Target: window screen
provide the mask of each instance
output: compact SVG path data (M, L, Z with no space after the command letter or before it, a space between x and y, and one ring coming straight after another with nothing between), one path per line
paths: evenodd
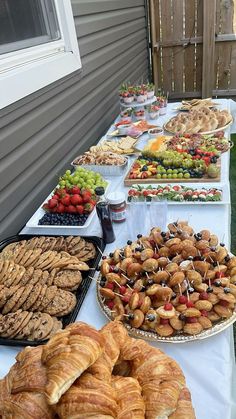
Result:
M0 54L9 52L46 43L52 41L57 40L61 38L56 12L54 2L53 0L0 0Z

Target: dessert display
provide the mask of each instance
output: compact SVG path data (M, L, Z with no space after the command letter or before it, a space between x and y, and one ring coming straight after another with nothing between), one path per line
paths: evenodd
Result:
M180 113L176 116L170 119L164 126L165 130L171 133L178 134L182 134L186 133L190 134L201 133L212 133L216 130L222 129L232 122L232 117L230 113L226 110L209 109L208 107L203 107L198 110L193 109L186 114Z
M217 154L227 152L231 148L233 144L228 139L224 137L224 131L219 131L213 135L191 134L177 135L173 137L166 137L166 147L173 150L182 152L183 151L188 152L193 155L205 154L209 157L213 157Z
M119 154L132 154L136 151L134 147L137 141L137 139L127 136L117 141L115 140L105 140L98 144L98 145L90 147L90 152L94 153L101 152L113 152Z
M217 236L205 229L196 234L186 221L180 221L169 224L167 233L154 227L146 238L139 234L135 242L130 241L121 249L117 249L102 260L100 271L102 275L97 285L98 299L100 306L105 314L111 319L117 318L123 322L132 334L153 339L165 339L176 342L193 339L198 335L203 338L220 331L236 319L235 311L236 295L236 257L229 254L224 243L218 241Z
M206 98L208 99L198 99L186 100L182 100L182 105L176 109L183 111L189 111L195 109L196 110L203 108L211 108L217 106L217 103L213 102L211 98Z
M140 156L132 165L126 177L124 182L126 186L131 186L134 179L139 179L139 182L150 183L157 183L161 178L163 182L171 180L176 181L180 179L183 181L195 181L201 179L208 182L215 180L219 180L220 174L220 165L218 161L219 155L214 153L214 163L212 163L212 157L207 156L203 153L195 155L189 153L169 150L156 152L148 150L144 150Z
M121 166L127 163L127 159L124 157L118 154L111 152L97 152L93 153L90 151L87 152L73 160L73 165L110 165Z
M46 345L35 348L27 347L16 356L16 363L11 367L9 372L0 382L0 415L5 418L15 417L29 419L51 419L56 418L65 419L76 418L81 419L87 417L123 419L130 417L137 419L168 418L172 419L180 417L195 419L195 414L192 406L190 393L186 386L184 374L176 362L159 349L152 347L144 341L130 338L120 322L115 321L107 324L99 331L85 323L79 322L69 326L64 330L55 334Z
M39 341L47 339L63 326L61 320L75 309L77 302L76 293L83 281L83 274L89 272L90 266L86 263L96 257L96 249L93 243L78 236L58 237L39 236L26 240L15 241L5 246L0 254L0 338L20 340Z
M144 105L147 100L151 100L155 98L155 88L154 84L151 83L138 85L135 86L128 83L123 83L120 87L119 92L120 100L121 104L130 105L131 107L135 104L136 105L137 104Z
M146 186L138 185L132 185L132 188L128 192L128 202L139 202L145 201L149 202L154 201L164 200L176 202L218 202L222 201L222 190L215 188L201 188L199 189L181 185L173 185L175 186L167 185L158 185L154 186L150 185Z

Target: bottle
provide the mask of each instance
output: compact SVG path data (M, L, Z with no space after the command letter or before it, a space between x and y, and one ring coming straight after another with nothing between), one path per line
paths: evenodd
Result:
M103 233L103 238L106 244L111 243L115 241L115 235L113 229L111 216L109 207L108 203L105 198L104 195L105 192L103 187L98 187L95 189L95 193L99 198L99 200L96 205L97 214L100 221Z

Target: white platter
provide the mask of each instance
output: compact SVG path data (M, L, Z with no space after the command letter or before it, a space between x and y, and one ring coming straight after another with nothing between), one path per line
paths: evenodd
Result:
M205 184L187 183L189 184L184 184L181 186L197 189L204 189L202 188L209 189L216 188L222 191L222 200L220 201L172 201L168 200L160 199L160 201L156 200L150 201L142 201L136 200L138 201L132 200L131 203L145 202L150 205L153 202L166 202L168 206L179 205L183 206L184 205L204 205L202 206L208 205L206 206L213 205L229 205L230 203L230 190L228 185L226 184L215 183L207 184L203 183ZM174 183L162 184L161 182L159 183L163 188L168 185L172 186L176 186L176 183ZM126 189L132 189L132 187L137 186L139 185L137 183L130 186ZM144 184L138 186L148 189L148 185L142 185ZM150 184L153 188L154 187L159 185ZM181 181L180 179L179 185L181 185ZM128 198L128 193L127 196Z

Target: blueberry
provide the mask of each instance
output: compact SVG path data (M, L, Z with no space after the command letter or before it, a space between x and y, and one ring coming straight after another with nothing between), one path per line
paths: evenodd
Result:
M130 240L128 240L127 243L127 245L132 245L132 241Z
M137 237L138 239L142 237L142 234L138 234Z
M221 281L220 280L216 280L213 284L214 285L217 287L220 287L221 285Z
M226 293L226 294L231 292L231 289L228 287L224 287L224 293Z
M127 283L129 286L133 286L135 282L133 279L129 279L127 282Z
M222 247L226 246L225 245L225 244L221 242L220 245Z
M114 267L113 271L114 273L118 273L119 272L119 268L118 267Z
M161 236L164 237L166 236L166 233L165 232L161 232Z
M195 290L193 289L195 288L190 287L189 286L188 291L191 295Z
M154 284L154 281L152 279L148 279L147 281L147 285L151 285L150 286Z
M210 286L209 286L206 291L208 292L206 293L212 293L213 292L213 288Z
M166 286L166 281L165 280L161 280L160 283L160 285L165 286Z
M213 267L216 267L218 265L217 262L213 262Z
M182 321L185 321L186 319L185 315L182 313L179 315L179 319Z
M228 254L225 258L225 262L229 262L230 260L230 256Z
M147 314L146 316L146 320L151 322L155 321L156 317L154 314Z
M113 253L111 253L113 252L109 253L109 257L112 258L113 257Z
M128 319L131 320L135 319L134 318L134 314L133 313L129 313L128 315Z

